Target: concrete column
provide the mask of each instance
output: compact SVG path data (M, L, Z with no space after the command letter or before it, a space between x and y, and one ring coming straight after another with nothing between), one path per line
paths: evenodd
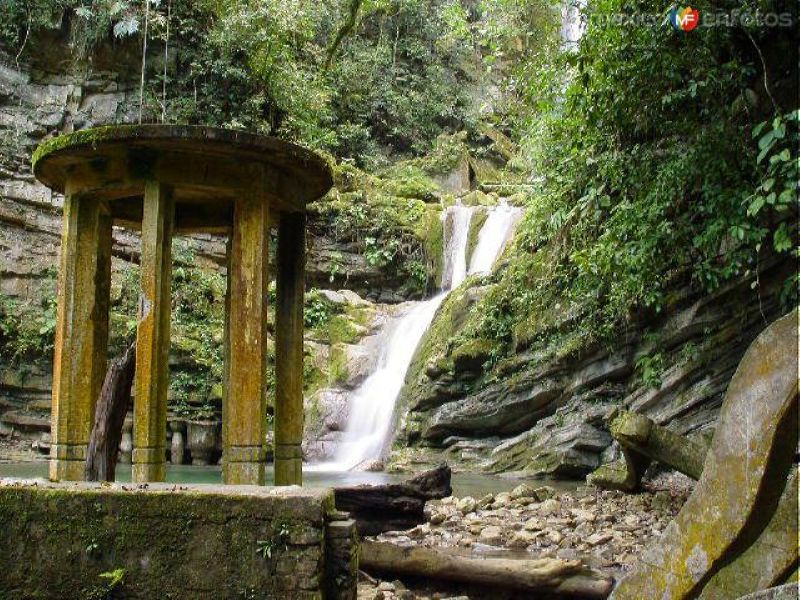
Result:
M277 259L276 349L275 450L275 485L302 485L302 458L301 447L304 417L303 406L303 361L305 242L305 213L285 213L280 217Z
M64 202L62 239L58 285L58 300L52 396L52 444L49 476L53 480L85 480L85 462L89 437L93 423L95 407L106 369L108 337L112 220L103 202L87 197L79 197L68 194Z
M170 189L152 180L145 185L141 247L141 288L137 335L134 412L133 482L157 482L165 480L166 464L165 456L169 344L170 339L171 273L171 242L175 209Z
M228 360L225 379L228 388L224 394L223 417L224 442L223 483L235 485L240 484L264 485L266 456L267 324L269 233L269 209L264 195L263 180L260 174L254 175L255 184L248 195L237 200L235 204L231 241L229 251L227 335L226 353Z

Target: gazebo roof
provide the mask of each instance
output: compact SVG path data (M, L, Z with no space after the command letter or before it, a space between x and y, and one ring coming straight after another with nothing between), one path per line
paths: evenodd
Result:
M233 199L244 194L261 194L277 212L303 212L307 203L323 196L332 186L331 171L326 162L311 150L274 138L241 131L197 126L148 124L144 125L116 125L84 130L51 139L40 145L32 156L35 176L47 186L62 193L90 194L94 198L108 201L115 222L136 228L141 220L141 199L146 181L155 180L172 188L176 205L176 228L180 231L211 231L228 229L232 218Z

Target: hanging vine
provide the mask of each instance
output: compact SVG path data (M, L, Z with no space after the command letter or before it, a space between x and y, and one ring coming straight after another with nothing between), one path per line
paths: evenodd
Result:
M145 78L146 62L147 42L149 19L149 0L144 0L144 19L143 38L142 61L140 87L139 112L139 124L141 124L143 119L144 91Z

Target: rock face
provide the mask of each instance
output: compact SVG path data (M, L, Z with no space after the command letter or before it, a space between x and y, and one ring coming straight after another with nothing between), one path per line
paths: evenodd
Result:
M13 59L0 52L0 294L14 301L45 306L55 298L55 284L60 246L62 198L34 180L30 166L30 156L37 143L51 136L112 122L133 122L137 115L133 109L138 105L137 52L128 52L124 43L115 49L113 61L104 50L98 51L91 70L72 68L66 43L53 34L43 34L43 38L29 40L37 48L34 64L22 65L22 71L12 67ZM37 357L42 359L19 365L0 365L0 414L6 408L12 408L29 423L34 419L49 420L49 399L52 373L50 357ZM225 241L211 236L197 236L192 243L194 263L212 269L221 269L225 262ZM113 266L116 273L124 263L139 263L139 236L130 230L114 229ZM0 418L0 430L8 428L22 429L6 412Z
M672 599L736 597L784 582L798 559L797 532L797 466L794 462L798 439L797 421L798 415L798 313L796 309L766 329L748 349L729 386L703 473L692 495L659 540L642 557L636 568L617 588L612 597L617 600L648 598Z
M781 315L778 293L792 265L773 261L762 266L759 293L752 291L752 277L735 282L709 295L685 288L675 290L670 306L660 315L636 316L612 347L588 347L571 333L580 314L559 314L558 307L542 319L555 324L548 330L556 341L547 346L519 342L516 354L495 367L490 377L481 369L461 369L453 358L459 355L458 334L472 316L470 311L487 288L475 287L458 290L444 303L433 326L414 358L398 408L403 426L395 445L447 447L457 438L461 444L486 442L477 462L489 470L522 470L535 475L581 477L619 456L605 423L611 411L618 406L644 415L679 435L706 436L713 432L722 398L743 352L765 325ZM657 364L656 375L645 376L644 365Z

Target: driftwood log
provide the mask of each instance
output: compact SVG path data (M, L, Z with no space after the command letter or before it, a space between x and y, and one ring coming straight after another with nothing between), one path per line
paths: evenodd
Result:
M613 588L613 579L587 567L577 560L566 560L549 558L535 559L522 559L466 556L451 552L423 547L403 547L390 543L364 540L361 545L359 569L378 574L392 574L442 580L505 590L512 590L550 597L570 597L586 599L606 599Z
M676 433L656 423L651 419L643 415L623 410L615 410L609 417L609 429L613 438L619 442L623 455L623 460L603 465L590 475L587 481L602 488L626 491L635 491L640 487L645 471L653 460L679 471L696 480L701 477L708 448L704 443Z
M386 531L407 529L425 521L424 508L428 500L443 498L452 495L450 468L446 465L441 465L404 482L379 485L361 485L335 488L335 502L337 510L349 512L352 518L356 520L361 535L374 535Z
M91 481L114 481L117 458L124 422L131 400L131 390L133 382L136 362L135 344L132 344L121 357L113 361L106 374L97 404L94 423L89 442L86 464L86 480Z

